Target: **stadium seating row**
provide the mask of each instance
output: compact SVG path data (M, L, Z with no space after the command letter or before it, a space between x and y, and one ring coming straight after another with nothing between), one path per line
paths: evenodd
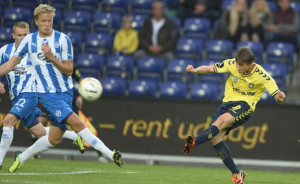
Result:
M195 67L202 65L210 65L218 62L221 60L210 60L198 61L191 59L171 59L165 68L165 62L161 58L147 57L140 58L137 63L137 67L134 67L134 58L130 56L121 56L113 55L106 58L101 55L90 53L84 53L77 56L75 63L77 67L81 72L83 77L94 77L100 79L105 76L116 78L121 78L127 81L134 79L142 79L155 82L168 81L175 81L182 82L187 84L202 81L207 81L211 82L224 83L224 82L228 76L220 74L196 75L185 73L186 66L191 65ZM285 91L286 89L286 83L289 71L287 65L277 62L262 63L262 65Z
M207 81L203 81L196 83L190 84L179 81L170 81L159 83L155 81L151 80L143 79L137 79L129 81L129 83L125 80L121 78L111 77L107 77L105 78L101 78L101 82L103 87L103 91L104 95L117 95L122 96L127 95L135 97L148 97L155 98L178 99L205 100L206 101L219 101L223 98L224 90L224 84L221 86L219 82ZM274 99L265 91L261 98L261 103L275 103Z

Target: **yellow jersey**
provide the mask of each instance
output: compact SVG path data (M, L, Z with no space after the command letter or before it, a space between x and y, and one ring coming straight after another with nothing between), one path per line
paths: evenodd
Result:
M257 103L260 99L266 88L269 93L273 97L279 90L277 85L275 81L260 65L255 63L255 67L253 71L249 74L245 75L238 72L236 65L236 59L227 59L222 62L214 64L214 71L217 73L232 73L227 80L225 86L225 92L223 102L236 101L245 101L252 109L254 111Z
M122 29L118 31L114 39L114 49L119 52L125 49L128 49L128 54L130 54L134 53L137 49L139 45L139 40L137 31L136 31L133 29L128 30Z

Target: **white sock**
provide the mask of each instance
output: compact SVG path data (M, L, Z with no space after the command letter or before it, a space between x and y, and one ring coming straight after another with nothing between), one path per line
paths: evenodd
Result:
M28 148L22 153L19 156L20 162L23 163L27 160L35 155L42 153L48 150L49 148L53 147L55 147L51 145L48 139L48 135L45 135L37 140L33 145Z
M69 130L65 131L65 132L62 137L63 138L69 139L75 141L76 140L78 135L74 132L76 131L67 131Z
M78 135L74 132L76 131L67 131L69 130L65 131L65 132L62 137L63 138L69 139L75 141L76 140ZM46 135L48 135L50 130L50 127L45 127L46 131Z
M13 140L14 127L10 127L12 126L8 127L3 127L3 131L1 139L0 148L0 165L1 167L4 158Z
M112 160L113 158L113 152L107 147L105 145L101 140L90 132L88 128L86 128L84 129L78 133L82 138L84 140L96 150L100 151L102 153L108 158Z
M49 135L50 127L45 127L46 133L46 135Z

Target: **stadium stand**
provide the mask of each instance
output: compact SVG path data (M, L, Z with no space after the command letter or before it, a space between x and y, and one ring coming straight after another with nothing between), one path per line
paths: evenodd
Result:
M84 75L99 78L104 78L108 86L118 86L111 91L107 88L105 94L125 95L128 89L128 95L133 96L155 97L160 93L162 97L183 98L188 98L201 100L220 100L220 94L214 99L209 92L202 95L198 91L208 85L213 89L220 88L227 78L225 74L192 75L185 72L185 67L190 64L196 67L200 65L209 65L220 62L224 59L232 58L236 50L242 46L249 47L255 54L257 63L262 64L284 90L288 91L289 87L286 83L291 82L297 58L295 52L297 48L290 43L276 42L267 43L250 41L234 43L227 40L213 40L213 35L220 22L219 18L212 22L204 18L188 18L183 20L166 10L166 15L171 15L170 19L174 21L178 37L176 47L175 58L166 63L160 58L151 57L141 58L135 61L132 56L114 55L112 48L115 33L121 26L123 15L128 14L132 15L133 19L132 27L139 32L144 20L150 15L153 0L55 0L0 0L0 13L1 17L0 40L1 46L14 41L11 37L12 30L11 26L17 21L23 20L29 23L32 31L36 30L33 19L32 10L38 3L48 3L57 8L54 20L54 28L63 32L69 36L73 44L75 57L74 61ZM183 96L166 93L171 91L173 85L183 87ZM234 0L222 0L222 11L226 10L233 4ZM277 8L277 4L273 1L266 1L273 13ZM292 2L291 7L300 14L300 2ZM179 2L164 0L166 5ZM159 81L164 89L158 87ZM218 90L221 95L223 90ZM120 92L113 91L120 89Z

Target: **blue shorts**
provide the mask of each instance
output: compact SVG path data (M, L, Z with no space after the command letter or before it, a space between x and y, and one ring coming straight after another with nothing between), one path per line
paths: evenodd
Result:
M243 101L229 101L231 102L226 102L221 104L217 110L212 120L212 124L213 123L223 114L228 112L229 113L236 118L232 126L227 129L226 134L226 135L233 129L238 127L243 124L250 119L253 113L253 111L247 103Z
M70 91L59 93L37 93L38 99L41 104L49 113L48 119L50 120L52 125L55 126L59 127L61 130L65 131L67 128L66 120L67 120L69 116L73 113L72 107L73 95L73 89L69 90Z
M24 125L28 129L38 124L39 122L37 119L37 118L41 113L40 109L38 107L37 109L38 100L35 93L22 93L15 98L12 101L13 106L9 113L14 115L19 119L21 119L21 121Z

